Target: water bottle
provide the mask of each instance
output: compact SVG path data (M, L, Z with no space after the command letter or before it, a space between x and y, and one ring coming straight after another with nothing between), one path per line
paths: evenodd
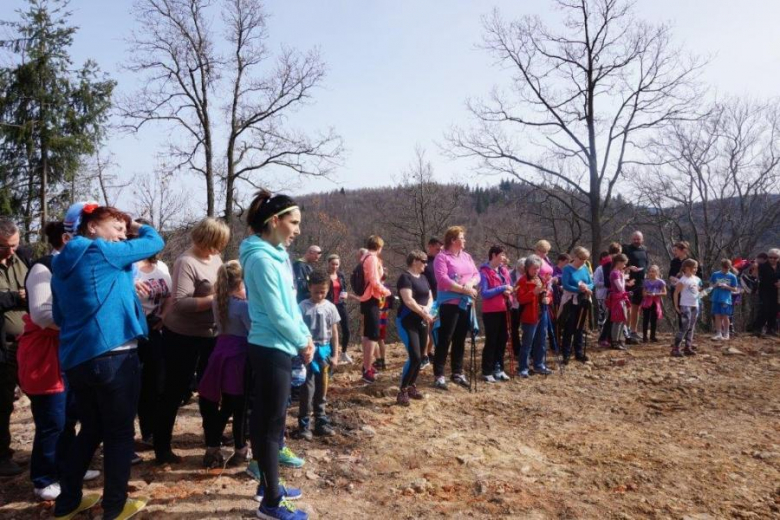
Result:
M291 386L296 387L300 387L305 383L307 374L306 368L300 355L296 355L292 360Z

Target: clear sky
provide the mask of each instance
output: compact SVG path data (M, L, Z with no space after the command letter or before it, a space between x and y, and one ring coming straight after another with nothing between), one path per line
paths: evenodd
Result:
M502 77L485 52L477 48L481 38L481 17L497 6L507 19L533 13L554 24L557 15L548 0L273 0L265 3L270 18L271 49L283 44L305 50L318 45L329 71L323 88L316 93L316 103L296 115L294 125L308 132L333 126L342 137L348 153L332 181L321 179L303 181L294 190L300 194L343 187L371 187L392 184L413 158L416 144L426 148L440 180L469 178L469 164L443 158L436 143L443 142L443 134L452 124L469 125L464 100L486 94ZM719 94L747 95L757 98L776 96L780 61L780 33L777 29L780 2L769 0L738 2L731 0L638 0L638 15L652 22L671 22L677 42L692 52L713 58L703 77ZM72 52L76 63L92 57L119 82L118 89L125 93L137 87L137 78L119 68L128 51L123 40L135 24L129 14L131 0L72 0L73 23L80 27ZM127 178L152 170L170 129L152 126L136 137L112 136L106 146L118 164L117 171ZM3 0L2 19L14 18L11 10L25 4L19 0ZM189 180L197 208L205 199L198 181ZM484 182L499 182L493 177Z

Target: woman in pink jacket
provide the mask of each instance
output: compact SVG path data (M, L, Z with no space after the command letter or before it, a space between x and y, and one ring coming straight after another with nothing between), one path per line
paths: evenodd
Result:
M437 334L434 365L435 387L442 390L447 390L444 369L450 345L452 345L451 370L451 378L453 382L465 387L469 387L469 382L463 373L463 364L466 336L472 324L473 306L478 293L477 286L480 281L480 275L471 257L465 250L465 228L458 226L454 226L446 229L444 250L437 255L434 262L434 271L437 282L437 299L440 321Z
M379 313L379 300L390 295L390 291L381 282L384 271L379 256L385 243L381 237L373 235L368 238L366 246L368 251L361 259L363 270L365 288L360 298L360 308L363 319L363 335L362 339L363 355L363 380L368 383L373 383L376 379L376 374L372 364L373 352L380 338Z

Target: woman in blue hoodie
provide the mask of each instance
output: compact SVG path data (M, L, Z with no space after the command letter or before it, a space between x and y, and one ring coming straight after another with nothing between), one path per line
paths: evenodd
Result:
M284 195L271 196L268 191L260 191L252 202L248 211L247 222L254 234L243 241L239 251L249 305L251 324L249 335L249 361L251 365L255 395L250 427L253 451L258 460L263 477L261 494L263 498L257 514L258 518L294 520L307 519L306 513L294 510L285 499L299 498L301 491L285 488L279 484L279 440L284 429L287 406L291 383L292 357L301 355L306 365L312 360L314 347L310 333L303 320L297 303L291 265L286 249L300 233L301 212L294 200Z
M60 481L61 493L55 503L56 518L68 518L95 505L101 497L82 493L83 477L98 446L103 443L105 481L102 503L105 519L125 518L144 507L145 501L126 498L133 449L134 423L140 388L140 368L137 352L137 340L147 335L148 331L144 313L135 291L132 270L133 263L158 253L164 246L164 242L151 226L140 225L115 208L88 204L82 208L79 223L75 226L77 234L52 261L53 320L60 329L60 363L75 397L81 428L66 459ZM134 233L139 238L127 241L126 233Z

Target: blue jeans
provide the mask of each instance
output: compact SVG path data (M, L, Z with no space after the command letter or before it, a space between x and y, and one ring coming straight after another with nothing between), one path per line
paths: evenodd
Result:
M40 489L59 481L61 474L64 470L63 458L69 452L75 437L76 414L73 392L69 391L66 384L66 389L58 393L46 395L29 395L33 419L35 426L35 433L30 462L30 478L35 488Z
M116 518L123 508L127 497L127 485L129 480L133 450L134 420L137 409L140 385L140 364L136 350L108 353L80 364L66 371L68 381L75 396L81 428L65 461L64 471L61 476L61 494L56 501L55 516L65 516L77 508L82 498L83 477L98 446L103 442L104 470L104 485L102 505L105 520Z
M533 354L534 368L539 371L546 366L546 341L549 324L549 314L546 305L542 305L540 320L535 324L522 324L523 336L519 364L519 371L529 370L529 355Z

